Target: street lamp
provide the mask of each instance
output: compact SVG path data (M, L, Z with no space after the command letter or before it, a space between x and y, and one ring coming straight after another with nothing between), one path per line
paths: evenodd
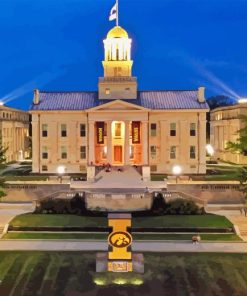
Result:
M65 167L64 166L60 166L57 168L57 172L58 174L60 179L60 183L62 183L62 176L65 172Z
M177 183L179 174L180 175L182 171L182 170L181 166L177 165L175 165L174 167L173 165L172 171L173 173L176 177L176 185Z

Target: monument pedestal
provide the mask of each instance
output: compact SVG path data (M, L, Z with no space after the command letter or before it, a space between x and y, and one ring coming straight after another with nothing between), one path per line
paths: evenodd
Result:
M110 271L115 272L128 272L128 266L129 268L131 263L132 265L132 270L134 273L138 273L143 274L144 272L144 257L142 253L132 253L132 259L131 261L123 260L109 260L108 257L108 253L104 252L100 252L96 253L96 272L108 272L109 270L109 266L110 266L112 270Z

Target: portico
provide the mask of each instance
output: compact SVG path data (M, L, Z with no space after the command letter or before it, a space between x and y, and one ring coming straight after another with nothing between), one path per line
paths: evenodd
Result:
M114 101L98 107L89 110L89 135L90 139L88 149L89 161L89 165L92 164L99 166L103 164L110 164L114 166L133 165L143 165L148 163L148 110L126 102L120 101Z

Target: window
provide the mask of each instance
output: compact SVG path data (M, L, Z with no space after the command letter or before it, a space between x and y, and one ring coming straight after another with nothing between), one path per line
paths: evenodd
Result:
M115 137L121 137L121 123L115 123Z
M171 146L170 149L170 159L176 159L176 146Z
M86 125L84 124L80 124L80 137L86 137Z
M82 159L86 159L86 146L81 146L80 149L80 158Z
M134 159L134 146L132 145L130 145L130 159Z
M43 146L42 151L42 159L48 159L48 148L45 146Z
M196 159L196 147L194 146L190 146L190 159Z
M156 158L157 147L155 146L151 146L150 148L151 152L151 156L152 158Z
M170 136L176 136L176 123L170 123Z
M42 137L47 137L48 135L48 125L46 124L42 124Z
M157 125L155 123L151 123L151 136L154 137L156 136L157 132Z
M107 157L107 146L104 146L102 156L103 159L106 159Z
M105 89L105 94L108 95L110 95L110 89L108 88Z
M48 167L45 165L42 166L42 171L48 171Z
M63 159L67 159L67 147L63 146L61 148L61 158Z
M196 136L196 123L190 123L190 136Z
M67 128L66 124L62 124L61 127L61 137L67 137Z

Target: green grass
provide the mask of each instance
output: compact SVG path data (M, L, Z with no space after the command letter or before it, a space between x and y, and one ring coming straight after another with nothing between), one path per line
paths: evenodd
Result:
M151 181L164 181L164 178L167 178L167 175L165 174L152 174L151 177Z
M166 296L175 295L187 296L196 295L230 295L246 295L247 287L247 254L200 254L152 253L144 254L145 266L145 274L121 273L95 273L95 253L89 252L85 253L79 252L0 252L0 295L26 296L31 295L112 295L133 295L137 296L162 295Z
M23 226L21 227L31 226L35 227L42 226L44 227L49 226L86 226L84 227L93 226L107 226L107 218L101 217L88 217L72 215L63 215L41 214L24 214L18 216L13 219L10 223L12 226Z
M45 181L50 177L46 176L21 176L7 175L2 176L4 177L5 181Z
M214 215L208 214L210 215L183 215L148 217L139 217L133 218L132 223L132 227L220 227L225 228L232 227L232 223L226 218L222 216ZM62 215L40 214L24 214L16 217L9 223L13 226L23 226L21 227L31 226L35 227L42 226L86 226L84 227L93 226L107 226L107 218L103 217L88 217L72 215Z
M23 233L25 232L18 233L14 232L10 232L3 237L3 239L60 239L64 240L69 239L81 239L90 240L94 239L99 240L107 240L108 234L104 233L46 233ZM191 240L193 234L139 234L133 233L133 240ZM242 241L237 235L233 234L201 234L202 241Z
M209 215L177 215L150 217L142 217L134 218L132 223L133 227L220 227L225 228L232 227L232 223L226 218L222 216L207 214Z

